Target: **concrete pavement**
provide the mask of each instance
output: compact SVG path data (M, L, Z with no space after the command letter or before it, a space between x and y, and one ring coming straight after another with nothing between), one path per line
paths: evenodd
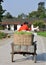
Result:
M16 61L12 63L11 60L11 53L10 55L11 51L11 43L13 42L13 38L6 39L0 40L0 65L25 65L23 64L28 65L46 65L46 48L44 47L46 47L44 43L46 43L46 39L45 37L45 41L43 41L44 39L43 38L39 36L35 36L34 41L37 40L37 63L34 63L33 59L32 61L32 56L31 55L27 57L25 57L22 55L17 54L14 56L14 60L16 60Z

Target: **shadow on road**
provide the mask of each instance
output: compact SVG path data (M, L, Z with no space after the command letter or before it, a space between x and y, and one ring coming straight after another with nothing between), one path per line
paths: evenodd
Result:
M40 61L45 62L46 62L46 53L41 53L43 54L37 54L36 58L36 62L40 63L39 62L39 61L42 62ZM32 60L33 61L32 57L33 59L33 56L27 56L27 57L14 60L14 62L21 62L29 60Z
M41 61L46 62L46 53L41 53L43 54L37 54L37 61Z

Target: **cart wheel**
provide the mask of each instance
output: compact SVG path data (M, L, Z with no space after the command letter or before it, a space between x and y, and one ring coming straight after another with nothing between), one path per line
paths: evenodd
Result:
M34 55L34 63L36 63L36 55Z

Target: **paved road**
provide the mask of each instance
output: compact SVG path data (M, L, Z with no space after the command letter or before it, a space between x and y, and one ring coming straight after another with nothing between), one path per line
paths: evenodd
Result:
M14 57L14 61L15 60L17 61L13 63L11 61L11 53L10 55L11 49L11 43L13 40L13 38L6 39L0 40L0 65L24 65L22 64L29 65L46 65L46 47L45 49L46 45L45 47L46 39L46 38L38 37L40 36L35 36L34 41L37 40L37 63L34 63L33 59L32 61L32 56L28 56L28 58L23 56L24 55L20 55L18 54L17 56L17 53Z
M1 32L8 33L10 34L14 32L15 31L4 29L6 30L0 30Z
M11 35L15 32L14 31L5 29L6 30L0 30L0 32L9 33L7 34Z

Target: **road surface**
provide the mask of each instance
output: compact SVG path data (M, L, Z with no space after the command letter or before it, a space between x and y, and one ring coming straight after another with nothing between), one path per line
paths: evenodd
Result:
M11 44L13 41L13 36L12 38L8 38L0 40L0 65L46 65L46 38L41 37L36 35L34 39L34 41L37 40L37 52L36 50L37 54L37 63L34 63L33 59L32 61L32 55L26 57L22 55L18 54L17 53L14 57L15 62L12 63L11 60L11 53L10 55L11 51Z

